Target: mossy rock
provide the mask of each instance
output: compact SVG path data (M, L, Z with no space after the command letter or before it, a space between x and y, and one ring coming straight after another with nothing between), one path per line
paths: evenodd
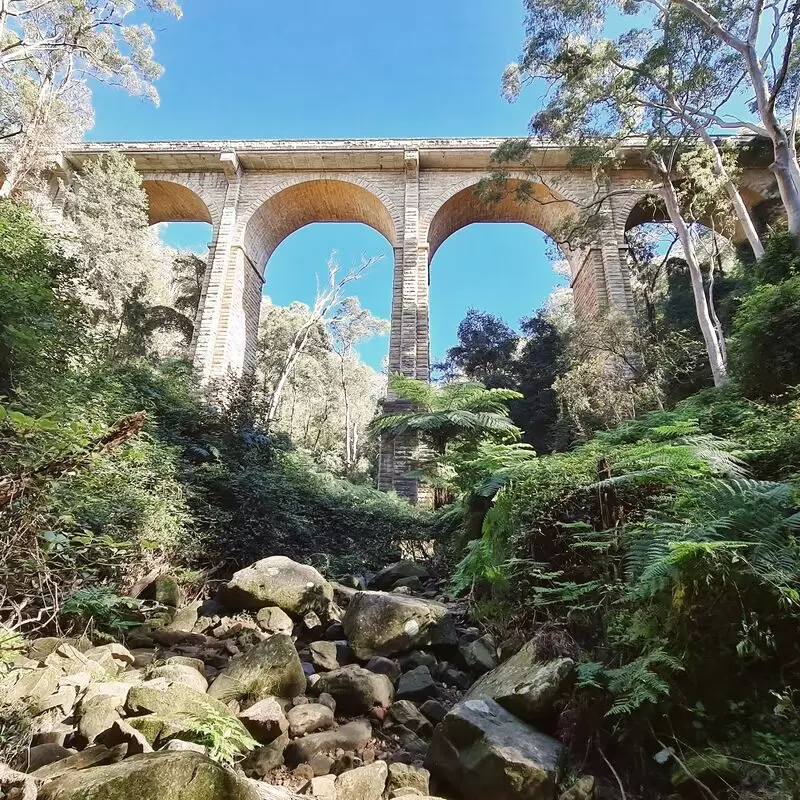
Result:
M39 800L258 800L258 793L232 772L199 753L188 751L161 751L132 757L112 765L98 767L69 774L45 784L39 791Z

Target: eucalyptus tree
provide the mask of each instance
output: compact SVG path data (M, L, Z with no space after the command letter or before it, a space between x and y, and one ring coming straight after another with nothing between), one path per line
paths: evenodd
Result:
M154 31L146 20L156 12L180 17L181 10L177 0L0 0L0 134L10 149L0 196L10 196L21 189L27 177L44 167L46 159L56 153L69 141L78 139L92 125L90 79L121 87L133 95L147 97L157 104L158 96L153 83L164 71L154 58Z
M339 378L343 399L345 442L344 464L346 473L350 472L358 461L358 420L353 420L351 393L351 382L352 369L347 370L354 358L355 349L358 344L375 336L383 336L387 334L390 326L388 321L373 315L368 309L362 308L358 297L345 297L326 325L339 363Z
M689 265L697 314L715 384L720 387L727 379L724 348L705 289L700 259L696 253L693 230L684 217L686 190L719 192L722 187L758 256L764 250L734 181L731 164L694 111L697 106L705 106L730 91L741 71L735 58L718 47L714 38L690 15L677 6L655 16L642 13L646 0L635 0L623 9L635 15L634 24L614 38L603 34L603 14L610 14L611 5L603 1L564 5L553 0L526 0L528 36L520 61L505 71L505 92L514 98L525 84L534 83L544 88L544 104L530 122L531 133L575 145L582 158L590 162L598 178L598 195L592 209L595 213L612 194L604 187L604 169L619 158L619 143L635 134L646 137L645 154L653 179L637 188L660 195ZM708 151L716 186L700 186L699 174L679 174L683 155L700 144Z

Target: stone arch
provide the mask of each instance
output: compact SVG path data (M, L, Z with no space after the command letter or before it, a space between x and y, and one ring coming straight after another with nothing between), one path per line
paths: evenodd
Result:
M430 207L421 228L422 237L427 237L430 260L448 237L469 224L484 222L524 222L551 236L559 218L576 210L578 203L561 189L536 181L521 173L512 173L506 186L508 190L498 202L488 203L477 196L475 189L482 176L474 176L463 180L449 187L437 197ZM532 197L526 202L518 202L513 194L523 180L530 183Z
M147 176L141 181L148 198L148 220L151 225L166 222L205 222L213 225L215 221L211 210L213 206L194 189L176 180L160 176Z
M244 209L241 218L241 240L248 257L258 270L262 271L272 253L283 240L299 229L315 222L355 222L365 224L382 234L393 246L397 246L401 239L402 217L386 194L372 186L366 180L349 176L333 176L321 174L317 177L305 176L284 181L272 188L266 197Z

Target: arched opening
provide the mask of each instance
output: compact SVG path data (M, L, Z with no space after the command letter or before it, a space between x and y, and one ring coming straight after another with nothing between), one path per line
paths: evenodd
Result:
M398 221L384 200L364 187L344 180L324 179L291 184L265 201L248 220L242 240L247 266L247 282L257 294L261 307L257 324L255 357L259 389L275 420L272 426L290 437L295 445L335 472L354 477L373 471L375 454L367 450L366 428L386 390L381 370L388 351L388 321L391 311L392 284ZM377 259L362 275L336 290L339 299L314 329L307 345L281 385L282 371L296 331L312 316L318 298L330 290L329 263L333 257L339 265L334 285L368 259ZM335 321L362 312L368 331L342 332ZM279 403L273 409L273 398L279 390Z
M333 179L302 181L289 186L271 196L253 214L247 222L244 239L244 245L248 257L257 268L263 270L271 254L284 239L304 226L317 222L351 222L362 223L378 231L394 246L397 242L397 221L385 202L371 191L356 183Z
M154 231L154 256L161 265L160 286L154 288L158 306L174 311L169 317L168 332L161 336L166 353L185 353L190 345L194 333L205 283L208 277L209 248L213 237L211 212L205 201L193 190L177 182L162 179L141 182L148 198L148 220Z
M458 324L472 307L502 319L511 327L517 329L521 319L533 316L557 287L567 288L570 269L567 264L580 264L578 252L563 253L550 236L557 228L559 221L575 212L575 206L555 190L542 184L508 180L500 197L488 201L477 192L474 184L459 188L441 204L432 217L428 230L430 254L430 305L431 361L436 364L456 342Z

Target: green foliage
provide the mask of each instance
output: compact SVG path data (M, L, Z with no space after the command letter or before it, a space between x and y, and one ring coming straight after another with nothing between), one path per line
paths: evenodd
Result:
M239 760L250 751L258 747L259 743L248 734L237 720L227 715L221 715L210 707L203 715L194 715L187 717L187 729L194 741L207 747L209 757L213 760L226 766L231 767Z
M17 632L0 625L0 677L6 674L15 660L22 652L24 648L24 638Z
M750 396L766 398L781 393L790 387L800 385L800 275L795 275L777 284L766 284L759 286L744 298L736 318L733 341L730 349L732 362L739 378Z
M141 623L131 612L140 610L143 602L133 598L120 596L110 587L89 587L76 590L65 597L61 605L61 614L76 627L91 625L99 632L119 636L127 629Z

